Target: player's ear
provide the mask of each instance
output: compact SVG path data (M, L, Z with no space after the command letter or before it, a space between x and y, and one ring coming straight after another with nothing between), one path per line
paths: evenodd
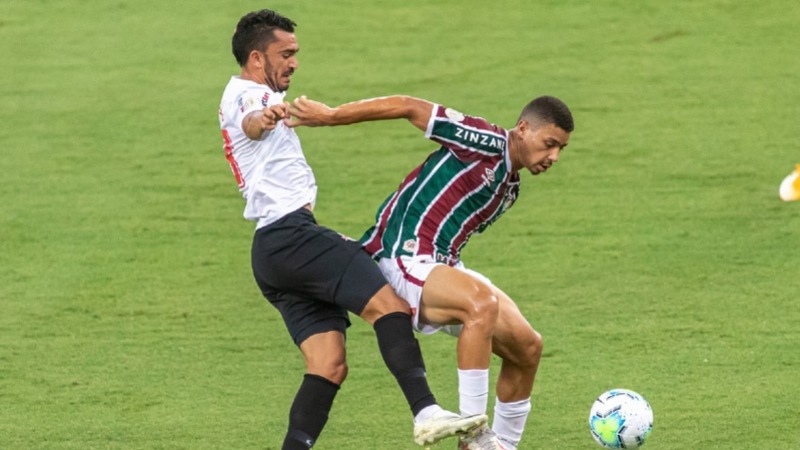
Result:
M249 55L249 62L252 62L258 68L260 68L264 66L264 57L262 53L256 50L252 50Z
M522 118L520 118L517 124L517 128L522 134L530 129L530 125L526 119Z

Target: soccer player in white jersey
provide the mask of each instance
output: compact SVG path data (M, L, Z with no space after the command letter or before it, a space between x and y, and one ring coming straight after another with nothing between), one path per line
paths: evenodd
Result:
M241 75L232 77L224 91L218 112L226 156L246 203L244 217L257 223L252 248L252 265L255 279L263 294L280 312L290 334L304 357L306 373L290 409L288 429L282 445L283 450L308 450L316 442L326 422L335 396L347 373L345 354L345 332L349 324L348 310L373 325L383 359L401 387L414 416L414 440L421 445L431 444L449 436L471 432L488 421L485 415L466 417L441 409L429 388L421 352L413 333L410 307L391 288L374 262L358 243L317 224L312 213L317 189L312 171L305 159L297 135L283 123L288 107L282 102L297 65L298 44L294 32L295 22L270 10L263 10L242 16L232 38L232 51L241 68Z
M442 330L458 336L457 352L461 414L468 415L485 413L488 404L489 364L492 351L502 358L502 366L496 385L495 413L492 427L483 426L476 433L460 438L459 448L463 450L517 449L530 408L530 396L542 349L542 340L509 297L484 276L466 268L460 259L460 253L470 236L483 231L513 205L519 193L520 171L526 169L535 175L545 172L557 161L574 128L571 111L560 99L547 96L536 98L524 107L514 128L507 130L475 117L420 99L404 96L389 96L345 104L335 108L302 97L291 103L289 125L328 126L387 119L405 118L441 146L403 180L398 189L386 199L378 211L375 224L361 239L365 249L377 259L382 271L395 289L411 306L416 329L424 334Z

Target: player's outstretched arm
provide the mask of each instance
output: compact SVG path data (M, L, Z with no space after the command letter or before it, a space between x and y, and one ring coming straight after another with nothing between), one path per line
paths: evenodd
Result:
M302 96L290 104L289 113L291 117L286 123L289 127L300 126L330 126L343 125L376 120L406 119L419 129L425 131L433 109L433 104L425 100L408 96L397 95L367 99L344 104L334 108Z

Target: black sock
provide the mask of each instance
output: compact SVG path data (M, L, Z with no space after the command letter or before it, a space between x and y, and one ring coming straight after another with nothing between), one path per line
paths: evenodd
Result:
M374 328L377 337L379 348L386 365L397 380L415 417L425 407L437 404L429 387L426 377L425 368L419 344L414 336L412 327L411 316L405 313L397 312L383 316L374 323Z
M327 421L328 415L339 387L340 386L320 376L307 373L295 397L290 412L289 427L281 450L308 450L313 446Z

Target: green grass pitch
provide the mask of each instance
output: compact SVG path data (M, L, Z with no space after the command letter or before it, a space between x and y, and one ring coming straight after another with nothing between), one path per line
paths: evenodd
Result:
M289 2L109 0L30 0L2 2L0 11L0 449L279 449L290 402L302 376L302 362L276 312L261 298L250 273L248 254L253 225L240 217L243 205L223 155L216 113L223 86L238 69L230 53L230 35L240 15L269 6L298 21L299 67L288 96L306 95L333 104L373 96L402 93L426 98L511 128L523 104L542 93L560 96L571 106L577 123L570 145L555 168L542 177L523 176L521 198L503 219L469 244L463 259L510 294L544 337L545 348L522 449L594 449L586 420L594 397L613 386L639 391L653 406L656 425L645 449L800 449L800 204L779 201L778 184L798 162L800 3L786 0L611 1L393 1ZM401 121L298 131L321 188L316 213L321 223L356 237L366 229L383 197L435 147L410 125ZM356 322L348 335L350 372L317 448L321 450L412 449L410 413L380 359L370 328ZM444 336L421 337L432 386L444 407L457 408L454 341Z

